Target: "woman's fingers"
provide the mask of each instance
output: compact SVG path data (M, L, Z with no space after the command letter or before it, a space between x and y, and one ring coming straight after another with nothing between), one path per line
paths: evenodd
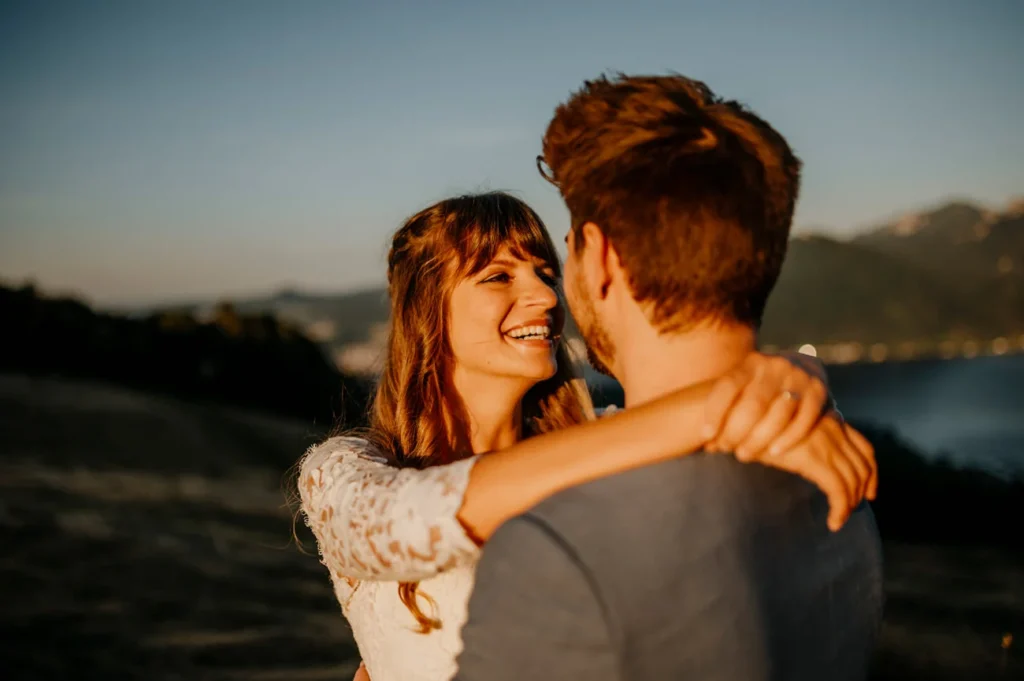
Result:
M844 426L834 419L823 419L808 437L795 447L785 451L781 455L763 460L767 464L781 468L801 476L818 486L828 499L829 504L828 527L835 532L840 529L863 498L866 481L870 479L872 472L870 462L856 445L845 437Z
M843 431L848 441L857 450L868 469L868 477L864 496L869 500L875 500L877 495L878 479L878 468L873 445L858 431L848 424L843 423Z
M743 364L738 368L730 372L716 381L707 399L705 409L705 425L702 434L705 440L715 439L720 434L728 414L751 379L747 365Z
M798 402L797 410L787 427L772 441L768 452L769 456L774 456L793 447L807 436L819 421L824 406L828 398L827 390L821 381L816 379L809 379L802 392L794 396Z
M715 440L720 451L733 451L748 438L752 431L769 412L775 400L783 391L783 386L792 383L799 385L801 380L808 380L807 374L780 357L762 355L755 353L746 360L739 371L731 372L730 377L735 380L732 389L736 389L736 383L744 384L724 413Z
M843 480L846 496L843 513L841 519L833 519L830 514L829 528L835 531L839 530L848 518L851 512L860 503L861 482L853 460L849 455L842 441L840 437L830 442L833 448L828 455L831 460L831 465L839 474Z
M717 381L709 395L706 408L706 429L704 434L709 450L734 452L741 461L757 460L768 446L774 454L792 448L809 434L817 422L828 399L828 391L823 382L782 357L753 353L738 367Z
M738 446L747 439L754 428L768 413L777 394L777 390L765 383L755 382L747 386L729 411L718 435L715 440L720 451L736 452Z
M860 503L867 496L872 476L872 468L869 461L855 444L843 432L844 448L847 457L854 469L857 477L857 495L853 501L855 505Z
M829 511L827 522L829 528L834 531L843 526L849 513L849 506L847 484L840 470L829 462L827 454L832 443L826 434L816 434L795 448L788 450L770 463L779 466L803 477L817 486L828 499Z
M784 391L773 399L765 415L752 429L747 436L735 449L735 456L742 461L751 461L759 459L765 450L790 424L797 410L799 403L790 391Z
M829 500L828 528L837 532L846 522L853 511L865 498L872 499L877 489L877 467L872 446L859 432L834 417L818 418L814 411L808 417L805 404L801 402L783 436L772 441L772 449L781 442L784 448L782 452L761 460L767 464L797 474L818 486ZM755 427L748 440L739 448L741 453L746 446L753 448L764 442L766 432L779 430L779 424L784 422L786 410L774 403L765 418ZM794 423L804 435L794 446L785 447L785 441L779 439L788 436ZM820 407L827 395L821 385L821 401L813 394L808 403ZM816 391L813 381L808 387Z

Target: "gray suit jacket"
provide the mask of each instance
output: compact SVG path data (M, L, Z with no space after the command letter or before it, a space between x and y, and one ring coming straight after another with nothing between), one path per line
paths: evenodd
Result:
M551 680L624 681L692 679L732 681L776 680L841 681L864 680L881 619L883 597L880 541L871 509L863 504L838 534L826 527L827 501L816 488L796 476L719 455L695 455L608 478L562 492L500 528L485 548L478 570L457 678L463 681Z

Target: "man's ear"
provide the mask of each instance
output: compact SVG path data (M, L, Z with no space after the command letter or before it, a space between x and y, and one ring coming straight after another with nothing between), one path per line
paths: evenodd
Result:
M575 236L581 242L576 245L583 275L596 300L605 299L612 278L611 274L613 269L618 263L618 257L607 238L597 225L591 222L587 222L580 226Z

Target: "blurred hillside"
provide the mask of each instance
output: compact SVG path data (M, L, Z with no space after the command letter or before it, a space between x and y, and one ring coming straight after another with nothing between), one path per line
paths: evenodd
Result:
M1024 333L1024 202L1015 202L1002 211L989 211L968 203L957 202L919 213L908 214L896 221L873 229L849 242L840 242L817 236L797 237L791 243L787 261L767 311L763 333L765 343L784 345L803 343L822 344L842 342L937 345L946 339L985 341Z
M360 423L367 394L365 385L340 373L320 346L307 338L293 323L266 313L243 313L229 304L218 305L207 319L200 320L187 311L162 311L138 319L96 312L74 299L44 297L31 287L11 288L0 286L0 314L6 330L0 337L0 372L95 379L190 399L226 403L329 424L341 419L350 424Z
M997 353L1021 349L1024 330L1024 201L1017 201L1001 210L989 210L967 202L955 202L905 216L869 230L848 242L820 236L793 237L784 270L768 307L761 338L766 345L789 347L806 343L834 347L822 355L828 361L852 361L890 357L950 356L990 350ZM253 314L271 314L303 328L310 337L325 344L337 365L367 374L380 355L388 316L387 292L382 288L334 295L307 295L294 290L234 303L238 311ZM189 314L210 314L211 302L178 306Z

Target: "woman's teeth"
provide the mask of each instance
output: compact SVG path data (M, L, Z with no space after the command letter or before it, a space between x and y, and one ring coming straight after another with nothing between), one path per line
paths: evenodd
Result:
M507 335L515 339L551 339L551 330L549 326L543 325L534 325L532 326L519 327L508 332Z

